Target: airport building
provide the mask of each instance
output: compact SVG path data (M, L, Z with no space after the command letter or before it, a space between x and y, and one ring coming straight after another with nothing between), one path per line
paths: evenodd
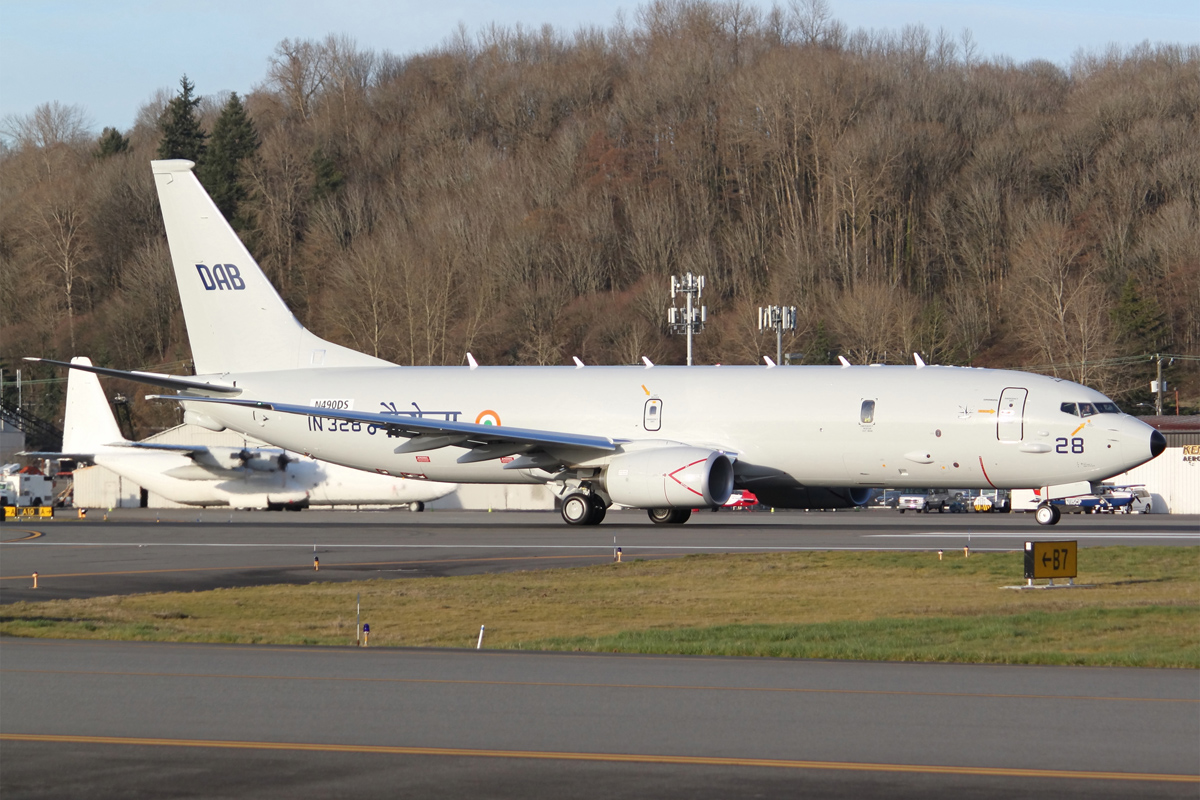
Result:
M1117 485L1145 485L1153 498L1153 506L1156 512L1179 514L1200 514L1200 416L1158 416L1141 418L1162 433L1167 440L1167 449L1157 458L1105 482Z

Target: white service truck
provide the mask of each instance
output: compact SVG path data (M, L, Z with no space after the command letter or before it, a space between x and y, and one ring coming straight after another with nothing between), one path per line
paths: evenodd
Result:
M4 467L0 475L0 506L34 507L52 505L54 501L55 495L52 479L38 473L19 472L19 465L13 464Z

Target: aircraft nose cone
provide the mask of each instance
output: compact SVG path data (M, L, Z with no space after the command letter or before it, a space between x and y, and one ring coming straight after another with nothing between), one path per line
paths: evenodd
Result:
M1166 442L1165 438L1161 432L1156 430L1152 432L1150 440L1150 449L1153 457L1159 456L1166 448Z

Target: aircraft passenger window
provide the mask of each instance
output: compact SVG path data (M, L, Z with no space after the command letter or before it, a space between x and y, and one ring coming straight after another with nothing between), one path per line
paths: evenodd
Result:
M862 403L860 415L860 421L864 424L870 424L874 422L875 404L875 400L864 400Z
M1080 416L1085 417L1095 415L1097 412L1093 405L1089 403L1080 403L1079 406L1080 412Z
M1096 406L1099 412L1103 414L1106 413L1118 414L1122 412L1115 403L1097 403Z
M1069 414L1078 416L1078 411L1077 407L1075 403L1062 403L1060 407L1061 412Z

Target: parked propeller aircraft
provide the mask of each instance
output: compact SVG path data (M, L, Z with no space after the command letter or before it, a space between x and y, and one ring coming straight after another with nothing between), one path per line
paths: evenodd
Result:
M73 369L69 375L62 453L23 453L30 456L88 461L104 467L173 502L190 505L299 510L310 505L406 505L414 511L424 510L424 503L443 497L457 487L453 484L413 480L376 474L323 462L277 448L188 445L127 441L122 435L95 374ZM88 358L75 358L71 364L90 367Z
M1165 447L1164 437L1090 388L1063 380L1021 372L924 365L800 367L753 366L675 367L521 367L401 367L321 339L299 324L195 177L191 161L154 161L152 165L197 373L194 378L94 368L90 370L176 390L178 394L159 397L184 403L186 420L218 431L227 427L286 448L348 466L389 474L466 483L542 483L562 498L562 516L569 524L597 524L612 503L647 509L654 522L683 523L695 507L722 505L735 488L751 490L765 504L783 508L835 508L865 504L876 487L1041 488L1047 502L1035 515L1043 525L1058 522L1058 511L1047 501L1090 491L1092 484L1156 457Z

